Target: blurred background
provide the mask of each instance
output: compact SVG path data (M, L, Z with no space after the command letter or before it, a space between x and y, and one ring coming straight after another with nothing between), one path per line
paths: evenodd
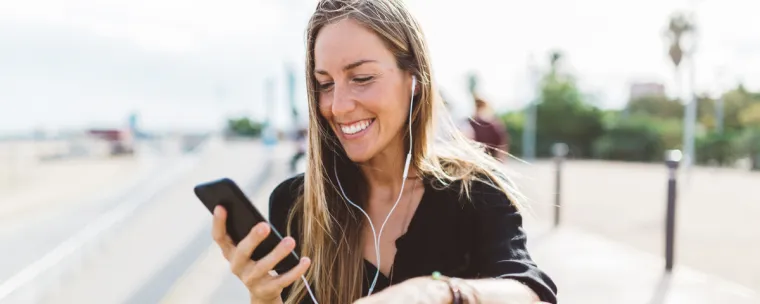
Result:
M248 293L232 274L210 236L211 216L191 192L194 184L229 176L238 182L259 208L266 210L270 191L282 180L303 170L301 131L307 121L304 73L304 32L316 0L195 1L0 0L0 303L246 303ZM531 209L525 216L533 258L558 282L560 303L760 303L760 105L760 30L755 21L760 2L749 0L617 0L457 1L405 0L422 25L430 46L436 81L457 122L476 116L475 98L486 102L490 121L506 134L506 148L517 158L504 161L528 197Z

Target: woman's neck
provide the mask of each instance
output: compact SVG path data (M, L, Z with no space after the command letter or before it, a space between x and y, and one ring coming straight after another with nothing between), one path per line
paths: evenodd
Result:
M406 158L408 151L403 151L403 145L398 146L402 148L389 148L377 155L367 162L361 165L361 169L367 181L370 194L378 192L398 194L401 190L403 178L403 174ZM416 170L410 165L408 176L416 176ZM392 204L396 201L389 201L388 204Z

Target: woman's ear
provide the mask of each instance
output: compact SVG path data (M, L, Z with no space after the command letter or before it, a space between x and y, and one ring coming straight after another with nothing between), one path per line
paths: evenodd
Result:
M419 78L414 75L412 75L412 81L416 83L414 87L414 91L412 95L417 96L421 91L422 84Z

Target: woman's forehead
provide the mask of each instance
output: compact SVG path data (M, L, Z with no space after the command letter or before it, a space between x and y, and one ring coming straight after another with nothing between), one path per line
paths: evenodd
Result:
M360 24L352 19L345 19L340 21L330 24L321 29L316 38L314 49L315 69L320 70L325 70L331 72L339 72L350 66L352 63L364 60L381 64L394 60L392 53L387 49L381 38L371 30Z

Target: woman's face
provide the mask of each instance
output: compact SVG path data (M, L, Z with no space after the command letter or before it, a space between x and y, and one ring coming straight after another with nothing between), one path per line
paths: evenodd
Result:
M401 133L408 115L412 80L410 74L398 68L395 58L382 41L375 33L350 18L325 26L316 37L314 53L315 69L314 75L319 87L318 98L320 113L328 122L342 144L349 158L355 162L366 162L393 145L403 146Z

